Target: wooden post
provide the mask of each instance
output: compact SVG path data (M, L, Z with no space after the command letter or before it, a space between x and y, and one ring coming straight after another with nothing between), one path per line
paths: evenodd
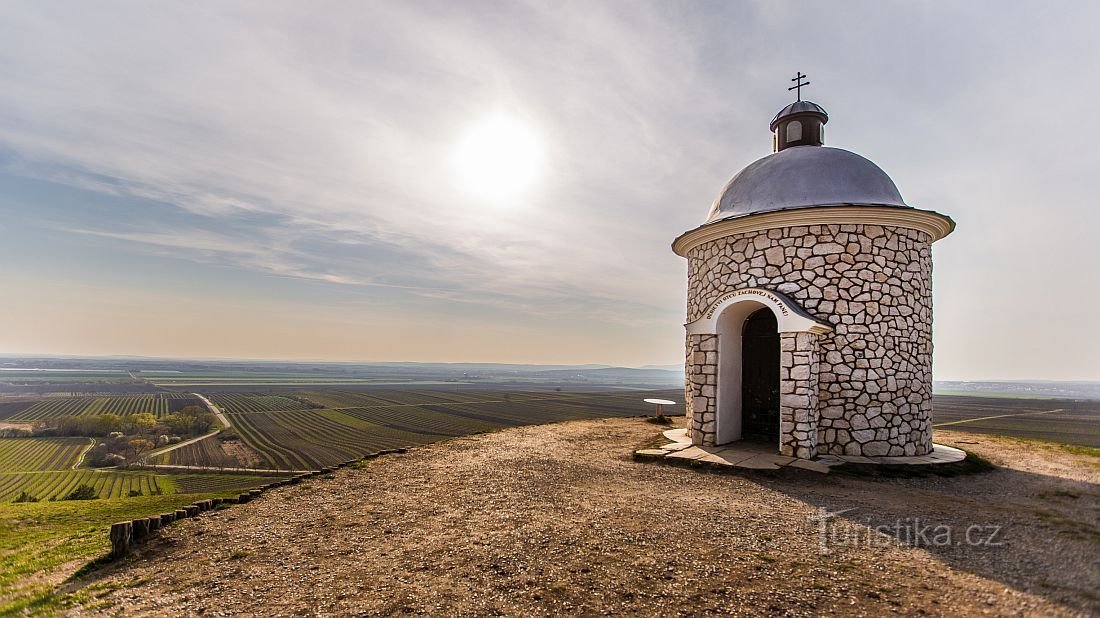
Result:
M147 518L149 523L149 531L152 532L160 528L162 524L161 519L159 515L155 515Z
M190 516L189 512L185 509L182 508L175 511L175 515L174 520L177 521L185 519Z
M117 559L128 553L132 540L132 522L128 521L113 524L110 530L110 538L112 546L110 557L113 559Z
M134 543L143 542L149 535L149 520L146 518L132 520L132 539Z
M246 503L250 501L252 497L250 493L241 493L238 497L238 503L242 504Z
M160 516L161 526L163 527L171 523L175 520L175 512L170 513L162 513Z

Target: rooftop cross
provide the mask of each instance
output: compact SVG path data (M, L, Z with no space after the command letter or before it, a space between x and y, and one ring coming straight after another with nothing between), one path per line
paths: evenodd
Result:
M798 70L796 77L790 81L796 82L796 85L788 88L788 91L792 90L796 90L797 101L801 101L801 87L806 86L810 84L810 82L802 82L802 79L809 76L803 74Z

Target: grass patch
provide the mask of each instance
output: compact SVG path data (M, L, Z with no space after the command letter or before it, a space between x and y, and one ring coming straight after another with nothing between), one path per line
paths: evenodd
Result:
M673 441L670 440L661 433L659 433L639 444L635 449L636 450L659 448Z
M246 558L251 555L251 552L246 550L234 550L228 554L227 558L230 560L240 560Z
M663 414L652 417L647 417L645 421L652 424L663 425L671 425L672 421L669 417Z
M1056 445L1062 450L1070 454L1079 455L1097 458L1100 458L1100 448L1089 447L1087 446L1063 444Z
M1017 444L1055 450L1074 455L1100 459L1100 448L1081 445L1063 443L1040 438L1024 437L1013 435L989 433L979 434L987 438L993 438L1003 440ZM1087 463L1094 464L1099 462L1089 462ZM964 428L958 431L967 431Z
M16 503L32 503L40 501L38 498L28 493L28 492L24 490L11 502Z
M34 503L0 503L0 616L17 614L48 615L61 611L82 599L85 589L72 594L60 593L49 583L28 584L23 580L32 575L43 574L59 583L63 580L74 581L95 570L110 549L108 530L113 523L171 511L200 499L220 497L224 494L147 496L132 498L65 501L45 501ZM88 561L72 574L57 572L58 568L74 561Z
M943 477L953 477L987 472L996 469L995 465L977 453L966 451L966 457L963 461L952 463L917 465L868 464L848 463L832 468L831 472L851 476L870 478L908 478Z
M62 498L61 499L66 501L83 500L93 500L98 497L98 493L94 487L86 484L82 484L74 489Z

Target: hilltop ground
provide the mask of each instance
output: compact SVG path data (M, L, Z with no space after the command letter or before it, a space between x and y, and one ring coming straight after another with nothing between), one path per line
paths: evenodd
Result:
M86 604L72 614L183 615L512 614L727 614L848 615L981 613L1049 615L1100 613L1100 526L1100 468L1094 455L1006 439L944 431L936 439L980 453L1001 468L970 476L888 479L803 472L732 474L632 461L630 451L653 440L659 429L638 419L615 419L518 428L426 446L265 494L261 500L172 525L134 557L101 570L68 588L85 587ZM935 529L926 529L926 546L917 547L868 532L871 525L889 525L893 532L950 525L952 545L936 546ZM850 510L831 522L827 555L820 552L819 507ZM972 525L974 542L988 542L994 526L1003 526L990 545L967 545L964 536Z

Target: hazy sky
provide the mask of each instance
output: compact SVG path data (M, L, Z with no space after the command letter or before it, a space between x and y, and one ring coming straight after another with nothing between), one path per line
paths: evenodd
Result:
M811 77L805 95L830 111L828 144L862 153L891 174L908 203L954 216L958 231L934 246L936 379L1013 378L1100 379L1098 256L1100 127L1091 108L1100 97L1099 4L1086 3L962 2L436 2L33 2L6 2L0 26L0 353L111 354L216 357L645 364L681 362L686 263L668 247L675 235L701 224L716 193L737 170L771 151L767 122L789 100L788 79L799 69ZM514 118L536 136L542 163L531 186L507 201L485 199L464 189L453 168L454 151L471 127L494 115Z

